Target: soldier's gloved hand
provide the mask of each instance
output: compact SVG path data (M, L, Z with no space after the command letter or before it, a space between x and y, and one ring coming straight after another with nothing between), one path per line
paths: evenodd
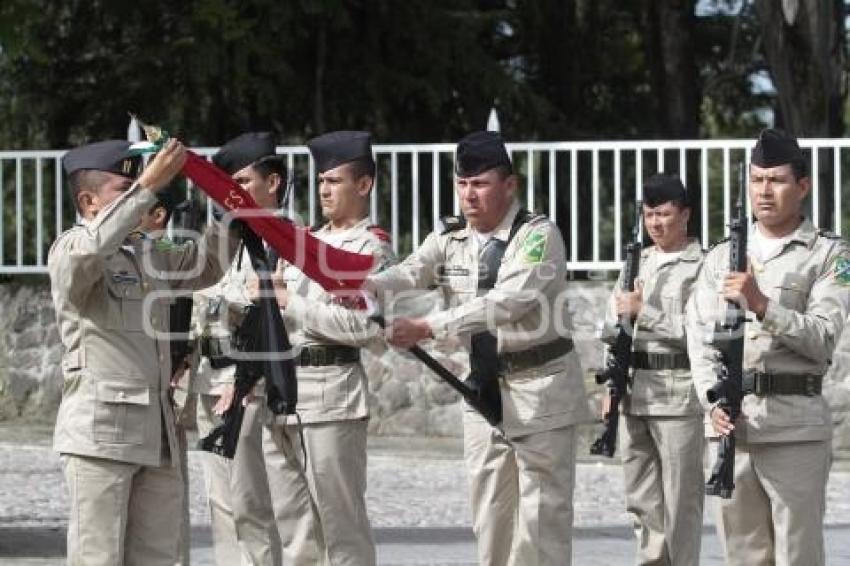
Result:
M723 436L728 436L735 428L735 426L725 411L717 405L715 405L710 410L710 417L713 428L716 433Z
M423 319L413 319L400 317L394 319L388 323L385 329L385 333L388 343L398 348L408 349L423 340L434 337L429 324Z
M746 272L732 272L727 274L724 279L721 293L725 299L733 302L737 304L742 308L750 311L756 314L759 320L763 318L766 311L769 300L761 291L756 281L753 271L751 263L748 263L748 268Z
M167 143L164 148L155 155L148 163L138 180L141 186L153 192L158 192L171 182L171 181L181 170L186 160L186 150L182 143L173 137Z
M632 319L636 318L642 308L642 284L638 282L634 291L630 292L622 291L617 293L615 297L615 307L617 316L627 316Z

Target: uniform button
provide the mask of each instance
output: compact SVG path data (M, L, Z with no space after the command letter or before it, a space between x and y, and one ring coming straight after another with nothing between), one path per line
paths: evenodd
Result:
M143 290L148 290L150 286L149 283L145 282L142 285Z
M126 396L125 392L121 391L119 391L116 396L118 400L119 399L124 399Z
M756 339L759 337L759 333L757 332L752 332L749 334L749 338L752 339Z

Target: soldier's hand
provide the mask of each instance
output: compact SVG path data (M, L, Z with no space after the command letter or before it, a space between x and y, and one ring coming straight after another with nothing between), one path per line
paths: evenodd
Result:
M717 404L710 409L710 419L715 432L723 436L728 436L735 429L735 425L732 422L728 414L721 408Z
M143 187L154 192L158 192L171 182L172 179L179 173L186 161L186 150L182 143L173 137L167 143L164 148L157 153L148 163L138 180Z
M642 285L638 283L635 290L631 292L623 291L618 292L615 296L615 309L618 317L625 315L632 319L636 318L642 308Z
M271 277L276 301L280 309L285 309L288 303L288 294L285 281L283 279L281 271L275 271ZM248 297L252 302L256 302L261 297L261 291L258 278L255 274L246 281L246 293Z
M423 319L397 318L387 323L385 333L388 343L398 348L408 349L423 340L433 337L432 331L429 324Z
M757 315L759 319L763 318L768 304L769 299L761 291L755 279L751 264L748 264L748 268L746 272L730 272L725 276L721 293L725 299L738 304L741 308L749 310Z
M611 398L610 394L606 392L602 399L601 413L600 415L603 421L610 411L611 407Z
M222 387L221 392L217 401L213 407L213 413L219 416L223 415L223 413L229 409L233 402L235 392L235 388L231 383Z

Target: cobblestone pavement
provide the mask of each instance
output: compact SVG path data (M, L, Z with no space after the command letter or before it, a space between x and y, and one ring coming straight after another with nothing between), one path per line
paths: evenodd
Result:
M457 442L393 442L377 440L370 445L367 501L378 547L380 565L475 564L463 467ZM0 564L44 565L62 564L67 503L66 492L58 457L52 452L46 439L21 441L4 435L0 447ZM575 564L611 566L633 562L633 542L623 504L622 482L619 467L596 462L581 462L577 471L578 483L575 496L576 536L574 546ZM850 566L850 466L843 463L835 465L829 482L826 538L831 564ZM193 564L211 564L209 517L204 498L199 453L190 453L191 513L193 528ZM703 550L703 564L720 564L719 547L707 516Z

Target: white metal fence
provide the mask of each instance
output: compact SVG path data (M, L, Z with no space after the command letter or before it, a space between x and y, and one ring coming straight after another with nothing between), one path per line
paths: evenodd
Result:
M690 141L542 142L508 144L521 182L519 196L529 209L544 212L560 226L567 244L569 270L619 270L623 240L629 236L634 216L634 204L641 194L641 180L658 171L680 174L691 194L693 209L691 228L705 246L724 235L737 192L735 166L748 161L753 140L698 140ZM0 151L0 274L44 273L48 247L57 234L72 225L76 217L65 184L61 163L62 151ZM437 223L441 215L459 212L452 183L454 144L375 145L378 173L371 203L372 220L389 230L397 252L404 255L416 248ZM840 233L850 218L843 218L844 169L850 165L850 142L842 139L801 139L801 145L809 151L813 190L808 205L814 224ZM319 222L320 210L317 206L314 164L304 146L278 147L298 177L295 192L288 211L310 225ZM197 148L198 152L210 156L216 148ZM201 194L188 186L188 195Z

